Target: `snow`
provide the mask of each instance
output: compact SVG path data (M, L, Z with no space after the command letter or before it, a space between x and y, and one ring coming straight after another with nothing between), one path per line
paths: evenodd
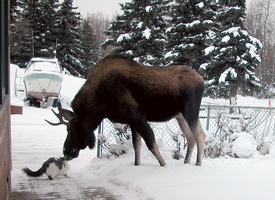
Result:
M251 58L255 58L256 59L260 62L261 62L261 58L260 57L257 53L257 50L255 46L249 43L246 44L247 49L249 49L249 53Z
M143 33L143 37L146 37L144 38L149 39L151 35L151 29L148 28L148 27L141 33Z
M194 20L193 22L184 24L186 27L193 27L197 25L201 24L200 20Z
M139 22L137 25L137 28L141 28L143 24L143 22Z
M224 71L220 76L219 81L219 83L226 82L226 79L229 74L232 79L233 79L237 77L237 74L234 68L230 67Z
M238 31L242 28L238 27L234 27L230 28L222 32L224 34L233 34L234 38L235 37L239 36L239 32Z
M197 4L196 5L196 6L202 9L204 7L204 3L202 2Z
M172 51L170 51L166 53L164 57L165 57L165 59L172 57L177 57L179 53L175 53Z
M206 48L205 47L204 54L207 56L208 55L215 50L215 47L214 46L210 46Z
M237 132L239 133L235 133L230 136L230 139L233 140L232 146L231 148L232 154L238 158L249 158L256 154L257 143L253 137L249 134L245 132Z
M173 29L173 27L170 27L166 29L166 33L170 33Z
M234 158L227 156L214 159L204 158L202 166L200 167L195 166L196 149L192 158L191 164L184 164L183 159L177 160L172 158L171 149L162 143L159 143L160 150L167 164L165 167L160 167L157 161L147 149L144 143L142 145L141 160L141 166L134 166L134 152L132 148L129 148L129 152L117 158L96 158L96 151L87 149L81 151L80 155L77 159L70 161L70 165L69 178L61 178L57 179L52 182L46 181L47 177L36 179L34 187L42 193L58 191L64 199L77 199L84 195L77 188L85 186L94 186L99 184L109 190L114 191L122 195L125 199L138 200L165 200L170 199L211 200L215 199L232 200L242 200L244 199L255 200L263 199L268 200L273 200L275 196L275 173L274 169L275 163L275 141L273 138L273 145L269 154L262 156L255 149L253 142L251 147L251 138L239 133L231 139L235 139L234 152L239 157L245 157L239 155L250 154L249 159L241 158ZM21 170L23 167L38 168L47 158L55 156L62 156L63 143L66 137L66 127L62 126L50 126L43 120L46 119L54 121L55 117L51 112L50 108L44 109L35 108L25 105L23 115L13 115L11 119L12 121L12 148L13 154L12 187L16 192L24 189L20 183L34 180L25 176ZM68 105L85 80L65 75L61 92L62 98L62 104ZM238 96L238 102L243 105L250 104L254 106L267 106L267 100L260 100L250 97L242 97ZM225 100L216 100L205 98L202 103L215 102L221 104L225 104ZM272 105L275 105L275 100L272 98ZM44 183L47 187L38 187Z
M150 12L152 10L152 6L146 6L145 10L147 11L145 12Z
M62 107L68 107L73 99L75 94L79 91L80 87L84 84L85 80L81 78L76 77L67 75L63 80L63 82L60 93L61 93L61 98L60 96L63 105L65 105ZM68 86L70 87L65 87Z
M122 34L117 38L117 42L120 42L124 40L125 39L130 39L131 37L131 35L127 33L123 34Z
M201 23L204 24L206 25L207 24L211 24L215 23L211 20L205 20Z
M200 65L200 69L202 70L206 70L208 65L208 63L204 63Z
M230 36L227 35L223 37L222 40L223 43L227 43L230 39Z
M15 65L11 64L10 71L10 77L12 81L11 82L10 92L11 96L11 105L18 106L23 106L23 102L17 98L15 98L15 85L21 86L19 87L23 87L23 80L15 77L22 77L24 72L24 70L19 68L17 65ZM21 89L23 88L19 88Z

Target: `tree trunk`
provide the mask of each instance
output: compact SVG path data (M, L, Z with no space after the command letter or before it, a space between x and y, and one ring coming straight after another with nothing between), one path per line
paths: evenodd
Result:
M237 85L233 83L231 86L230 93L230 105L237 105ZM230 108L230 113L234 113L234 108Z

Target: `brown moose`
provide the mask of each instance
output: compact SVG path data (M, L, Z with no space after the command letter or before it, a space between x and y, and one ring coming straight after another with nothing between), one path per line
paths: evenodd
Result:
M201 165L204 148L205 134L198 119L204 84L202 77L192 69L180 65L167 67L153 66L145 66L123 56L117 55L112 55L105 58L97 64L90 74L87 80L75 97L71 104L73 112L59 107L59 113L55 113L61 122L57 123L48 122L53 125L66 124L68 133L64 145L63 154L68 159L72 159L78 157L80 149L84 149L88 146L92 149L95 145L95 136L93 132L98 126L104 118L108 118L110 121L129 124L132 132L132 137L135 154L135 165L140 165L141 136L146 144L149 149L157 159L161 166L167 165L160 153L156 143L154 134L147 121L154 121L158 122L176 118L188 142L188 148L184 162L189 163L195 143L197 144L197 156L196 165ZM64 121L64 117L68 122Z

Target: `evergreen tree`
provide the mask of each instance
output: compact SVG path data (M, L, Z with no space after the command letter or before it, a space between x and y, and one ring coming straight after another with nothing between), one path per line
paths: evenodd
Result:
M67 69L71 74L76 76L83 77L85 73L85 71L80 61L80 57L83 52L81 47L80 36L80 24L81 22L80 17L80 13L76 12L76 8L72 6L73 0L64 0L60 7L58 21L59 19L59 29L58 34L59 32L58 40L57 57L61 63L61 66Z
M22 2L17 0L13 0L9 3L11 3L11 10L10 8L11 14L10 35L10 55L11 63L19 65L20 67L24 67L25 65L29 60L32 56L32 32L30 28L29 30L29 22L22 17L22 12L20 11L20 7L22 7Z
M40 57L44 55L41 55L42 44L41 43L41 38L43 31L43 27L42 18L43 18L41 6L41 1L35 0L22 0L23 12L23 17L29 24L29 28L31 31L31 35L27 35L28 39L30 37L32 41L32 52L35 57Z
M26 67L27 62L33 57L33 51L32 46L33 48L32 41L32 31L29 27L29 24L27 20L23 19L19 20L21 21L15 21L13 25L11 26L10 37L10 55L11 63L16 64L22 68Z
M261 47L261 43L256 39L250 36L244 28L245 6L245 0L220 0L220 8L217 16L217 20L220 24L219 30L214 39L213 44L204 50L204 55L209 57L209 62L201 65L200 69L203 73L206 80L206 95L208 96L215 97L230 98L232 104L236 104L237 88L241 89L246 94L251 93L255 87L259 86L259 79L255 75L255 70L260 60L258 53Z
M81 55L81 62L85 71L85 77L87 77L87 76L91 70L95 65L98 61L100 57L100 53L98 48L96 44L96 41L94 32L90 24L90 18L87 18L83 20L81 28L81 45L83 49L83 53Z
M44 57L55 57L56 44L58 37L57 39L58 30L57 25L58 27L57 21L58 17L57 15L57 11L60 7L59 0L41 0L41 16L42 14L41 21L41 29L40 42L41 44L40 55Z
M56 41L57 21L57 11L59 7L59 0L22 0L21 7L22 5L23 12L21 21L25 21L25 19L28 24L28 29L31 29L31 34L27 34L27 38L31 38L32 42L32 46L33 56L38 57L55 57L54 53Z
M168 4L170 0L143 0L141 1L135 0L121 4L123 15L118 15L112 23L110 28L107 33L111 38L104 43L103 46L112 45L114 46L114 52L126 55L133 58L139 62L144 64L155 65L159 65L164 64L163 55L166 42L165 33L166 21L168 10Z
M212 38L215 34L215 28L217 25L215 24L216 10L216 4L211 0L176 0L172 6L171 13L170 27L166 30L168 38L167 51L165 58L169 64L184 64L198 71L199 66L204 62L204 58L201 50L205 49L209 45Z
M11 25L14 24L20 13L19 7L20 5L20 1L16 0L10 0L10 21Z

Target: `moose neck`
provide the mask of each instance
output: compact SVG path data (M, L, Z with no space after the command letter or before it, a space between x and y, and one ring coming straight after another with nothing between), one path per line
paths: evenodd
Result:
M91 132L95 131L98 126L100 125L101 121L102 120L97 119L89 118L87 119L80 119L84 128L89 132Z
M100 113L98 108L93 106L94 104L93 96L93 91L91 91L87 92L85 85L84 85L77 94L74 99L72 103L72 108L77 117L78 120L82 123L86 130L93 131L96 129L101 122L103 118Z

